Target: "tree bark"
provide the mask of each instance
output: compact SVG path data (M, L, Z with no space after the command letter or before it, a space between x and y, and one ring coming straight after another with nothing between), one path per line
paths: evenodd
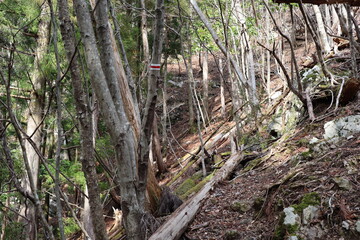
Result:
M225 78L223 68L223 62L222 58L219 58L219 64L218 62L220 74L220 92L221 110L221 114L224 118L226 117L226 113L225 96L224 90Z
M64 224L62 216L62 207L60 191L60 165L62 157L61 156L61 149L63 141L62 115L62 107L61 84L61 74L60 61L58 47L58 32L57 23L55 17L51 0L47 0L50 8L52 28L53 36L52 35L56 64L57 74L55 86L56 94L56 114L57 136L58 137L57 141L55 161L55 185L54 190L55 188L56 204L57 211L56 213L60 235L60 240L65 240Z
M45 95L44 91L46 82L46 78L42 75L40 66L47 51L49 43L50 20L49 15L49 6L47 2L45 2L41 7L41 11L38 34L37 45L35 52L34 69L30 75L33 86L31 96L31 100L29 104L29 109L27 122L26 133L34 143L39 150L42 140L42 121L44 109ZM33 178L35 190L37 192L39 166L40 158L35 150L28 141L25 141L25 146L28 164L30 165L31 172L26 173L22 180L22 187L27 191L31 192L31 190L28 173ZM20 207L20 214L24 216L29 220L25 225L26 226L25 233L26 231L25 238L33 240L37 238L37 220L35 214L35 206L31 203L23 203ZM19 221L24 221L24 218L19 218Z
M101 60L89 11L88 6L84 0L75 0L74 5L81 34L84 43L86 59L93 87L99 100L100 108L103 112L105 123L109 131L110 136L115 149L116 158L118 165L118 179L119 181L124 223L128 240L143 240L146 232L142 219L145 213L144 204L146 183L143 179L148 174L141 175L143 182L139 182L139 172L137 167L138 153L137 155L138 144L136 136L139 136L135 124L140 121L136 116L136 110L133 105L127 107L133 109L131 118L127 118L130 112L126 112L124 105L129 103L124 100L123 95L115 95L113 91L121 87L123 91L130 92L127 85L127 90L122 88L126 81L119 81L118 77L122 67L121 63L115 56L114 46L108 41L112 39L107 17L107 10L106 1L99 0L96 11L98 36L102 54ZM115 67L120 69L114 69ZM147 168L143 170L147 171Z
M105 227L105 223L102 214L103 208L100 199L95 163L94 148L92 114L92 110L87 100L85 91L82 84L82 79L78 61L78 55L75 40L75 33L70 18L67 0L59 0L59 15L61 31L67 58L70 65L70 70L73 89L73 93L79 122L81 141L81 160L82 166L86 180L89 199L89 208L91 227L87 227L86 230L91 237L96 240L106 240L107 236Z
M315 5L313 5L313 10L314 10L318 26L317 30L318 30L321 43L322 46L325 53L326 54L330 53L331 49L329 43L322 16L319 6Z
M209 99L209 92L208 88L209 88L208 69L208 52L209 51L205 50L203 56L202 66L203 88L203 101L204 115L206 123L207 124L209 124L210 118Z
M163 160L163 157L161 151L160 137L158 131L158 125L156 117L155 116L153 123L153 132L152 139L153 155L158 167L158 169L160 173L164 173L167 172L167 168Z

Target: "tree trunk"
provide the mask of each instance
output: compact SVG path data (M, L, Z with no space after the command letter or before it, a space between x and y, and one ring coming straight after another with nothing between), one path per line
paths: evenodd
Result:
M94 144L92 116L92 110L89 103L87 102L86 95L82 83L79 65L77 58L78 56L76 50L75 35L72 24L70 19L68 5L66 0L59 0L59 16L61 24L61 31L68 60L70 64L70 70L75 101L76 109L78 113L79 124L81 140L81 160L82 166L86 180L89 200L89 209L90 227L86 228L88 234L96 240L106 240L107 236L105 227L105 223L102 214L102 206L99 193L95 163L94 153ZM83 208L87 208L86 204Z
M128 239L143 240L145 236L146 228L144 225L146 221L142 221L145 214L144 206L148 165L148 145L150 140L151 130L156 100L156 89L150 89L145 109L143 123L143 131L141 134L141 140L139 141L140 134L138 109L134 106L126 79L122 67L113 38L111 28L109 27L107 15L107 5L105 0L100 0L97 4L95 13L96 17L97 31L98 40L96 39L89 11L85 0L76 0L74 3L78 22L85 49L85 53L89 72L94 90L99 100L100 108L103 112L105 122L115 149L116 158L118 165L117 177L119 182L124 223ZM157 6L157 16L161 15L163 11L163 5L159 6L159 0ZM161 54L158 59L153 57L153 61L160 61ZM154 74L154 80L158 82L158 76ZM100 47L100 53L97 47L97 41ZM150 88L154 88L154 84L149 84ZM155 40L153 41L157 44L160 42ZM140 151L137 150L140 143ZM121 88L121 94L118 93Z
M203 88L203 101L204 115L206 123L206 125L209 124L210 118L209 99L209 93L208 86L209 88L208 69L208 52L209 51L205 50L203 56L202 66Z
M168 171L167 170L165 163L164 163L161 151L160 136L159 138L158 127L157 119L158 118L154 117L153 126L152 144L153 150L153 154L154 158L157 163L158 169L160 173L164 173Z
M140 0L141 8L141 31L143 50L143 58L144 68L147 69L148 69L149 62L150 58L150 54L149 47L147 29L147 22L146 9L145 0Z
M224 89L225 79L223 68L223 62L222 58L219 58L219 62L220 78L220 92L221 110L221 114L225 119L226 115L226 112L225 97Z
M324 24L324 23L320 9L318 5L313 5L313 10L314 10L318 26L317 30L318 30L321 43L322 46L325 53L326 54L330 53L331 50L328 39Z
M46 79L41 72L40 66L47 51L49 43L50 20L49 15L49 5L45 1L41 8L41 12L39 26L37 43L37 47L35 51L34 68L30 76L33 84L33 89L31 95L31 100L29 104L29 109L27 123L26 134L31 137L31 139L39 150L40 149L42 138L42 121L44 109L45 95L44 88L45 90ZM31 189L28 174L31 174L34 181L35 192L37 190L39 166L40 158L35 150L28 141L25 141L25 146L28 164L29 164L31 171L24 176L22 180L22 187L27 191L31 192ZM35 214L35 206L31 203L23 203L20 207L20 214L26 217L27 221L26 220L25 238L33 240L37 238L37 220ZM24 218L19 218L19 221L24 221Z
M65 240L64 224L62 216L63 211L62 210L62 205L60 191L60 166L62 157L61 150L63 142L64 137L62 123L62 107L61 84L61 77L60 58L58 48L58 34L57 21L56 21L51 0L48 0L51 16L52 27L53 37L52 35L56 64L57 74L55 86L56 94L56 115L57 137L58 137L57 142L55 161L55 188L54 186L56 201L56 207L57 211L56 213L60 235L60 240Z

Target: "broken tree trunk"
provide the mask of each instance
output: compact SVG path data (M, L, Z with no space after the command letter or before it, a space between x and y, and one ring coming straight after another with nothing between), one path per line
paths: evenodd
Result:
M186 229L188 225L193 219L200 208L202 204L203 199L205 199L209 196L209 192L217 182L224 180L228 176L243 158L242 152L238 152L231 157L224 165L215 175L195 196L191 198L176 210L167 220L148 240L160 240L164 239L171 240L179 239L183 233Z

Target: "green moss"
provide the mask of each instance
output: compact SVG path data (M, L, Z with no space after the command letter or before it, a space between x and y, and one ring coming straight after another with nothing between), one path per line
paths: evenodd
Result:
M297 142L299 146L306 146L310 143L309 142L307 139L303 138L304 139L301 139Z
M226 152L220 153L221 156L227 156L231 155L231 151Z
M279 223L281 223L276 228L274 234L274 240L281 240L285 239L285 236L293 235L292 236L296 235L296 234L299 229L299 224L289 225L287 225L283 224L285 216L284 212L283 214L282 212Z
M302 211L307 207L311 205L312 206L317 206L321 204L321 199L320 195L316 192L312 192L304 195L300 203L298 204L292 205L292 206L298 214L302 214Z
M256 167L259 163L261 163L264 158L262 157L263 158L258 158L253 160L249 162L247 166L245 167L243 171L245 171L243 172L249 171Z
M214 175L214 172L212 173L211 174L207 176L197 184L191 188L183 194L179 195L181 199L185 199L190 195L193 193L195 193L199 191L207 182L211 180L211 179Z
M301 153L302 158L305 159L309 159L313 157L312 155L312 151L305 151Z
M79 226L77 224L75 220L75 219L69 217L67 218L62 219L64 220L64 226L65 224L64 228L65 234L67 236L69 236L80 230L81 230Z
M262 208L265 202L265 198L261 197L257 197L259 198L256 198L253 204L253 206L256 211L260 211Z
M232 240L239 239L240 235L240 233L238 231L234 230L230 230L226 231L224 236L224 240Z
M189 178L190 179L186 179L175 191L175 192L178 196L182 196L184 194L196 185L195 181L193 179Z
M251 208L252 207L248 204L243 202L238 201L234 201L230 206L231 210L242 213L244 213L250 210Z
M191 165L192 167L192 164L196 161L194 160L190 162L177 174L176 174L172 180L166 185L169 186L177 180ZM186 154L188 155L184 155L186 156L181 159L183 159L188 156L190 156L190 154Z

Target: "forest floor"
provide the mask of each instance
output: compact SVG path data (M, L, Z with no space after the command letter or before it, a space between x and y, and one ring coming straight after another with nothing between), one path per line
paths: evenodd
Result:
M329 121L344 116L360 114L360 101L356 100L335 110L325 112L323 107L315 113L321 117L316 121L312 122L304 115L295 128L275 139L267 133L253 131L253 127L249 127L248 136L250 140L246 154L250 156L247 160L240 163L228 179L217 184L212 190L209 197L204 200L201 208L183 236L184 239L286 239L295 232L280 229L283 218L283 209L287 207L301 205L306 195L310 193L316 193L320 210L317 217L312 219L308 226L297 230L302 239L360 239L359 234L354 230L356 221L360 219L360 176L359 172L360 152L360 135L356 135L351 138L334 144L330 144L320 151L314 151L310 143L314 137L321 139L324 132L324 124ZM169 86L170 97L169 106L179 103L186 103L169 113L173 122L170 130L172 150L168 147L167 164L170 169L170 174L163 176L162 183L167 185L188 163L182 157L197 148L200 144L198 133L192 133L188 131L187 86L186 72L184 67L175 63L168 68L175 82L184 85L174 86ZM213 119L208 127L202 132L203 139L207 139L226 119L220 115L219 85L220 77L214 58L210 57L209 64L211 85L210 90L212 115ZM175 183L169 185L176 192L180 185L197 172L200 167L186 170ZM217 154L230 152L230 140L226 139L214 147ZM201 78L198 57L193 57L193 65L197 84L200 92ZM280 79L273 75L273 90L278 86ZM338 183L338 178L350 183L345 187ZM332 67L343 68L345 63L337 64ZM348 57L348 52L345 48L341 54ZM255 143L251 143L252 134L257 139ZM296 53L304 57L301 49ZM227 155L223 154L222 159L226 162ZM226 124L231 127L233 123L229 120ZM316 232L309 235L303 231ZM229 103L227 107L229 112L231 107ZM179 162L183 161L181 167Z

